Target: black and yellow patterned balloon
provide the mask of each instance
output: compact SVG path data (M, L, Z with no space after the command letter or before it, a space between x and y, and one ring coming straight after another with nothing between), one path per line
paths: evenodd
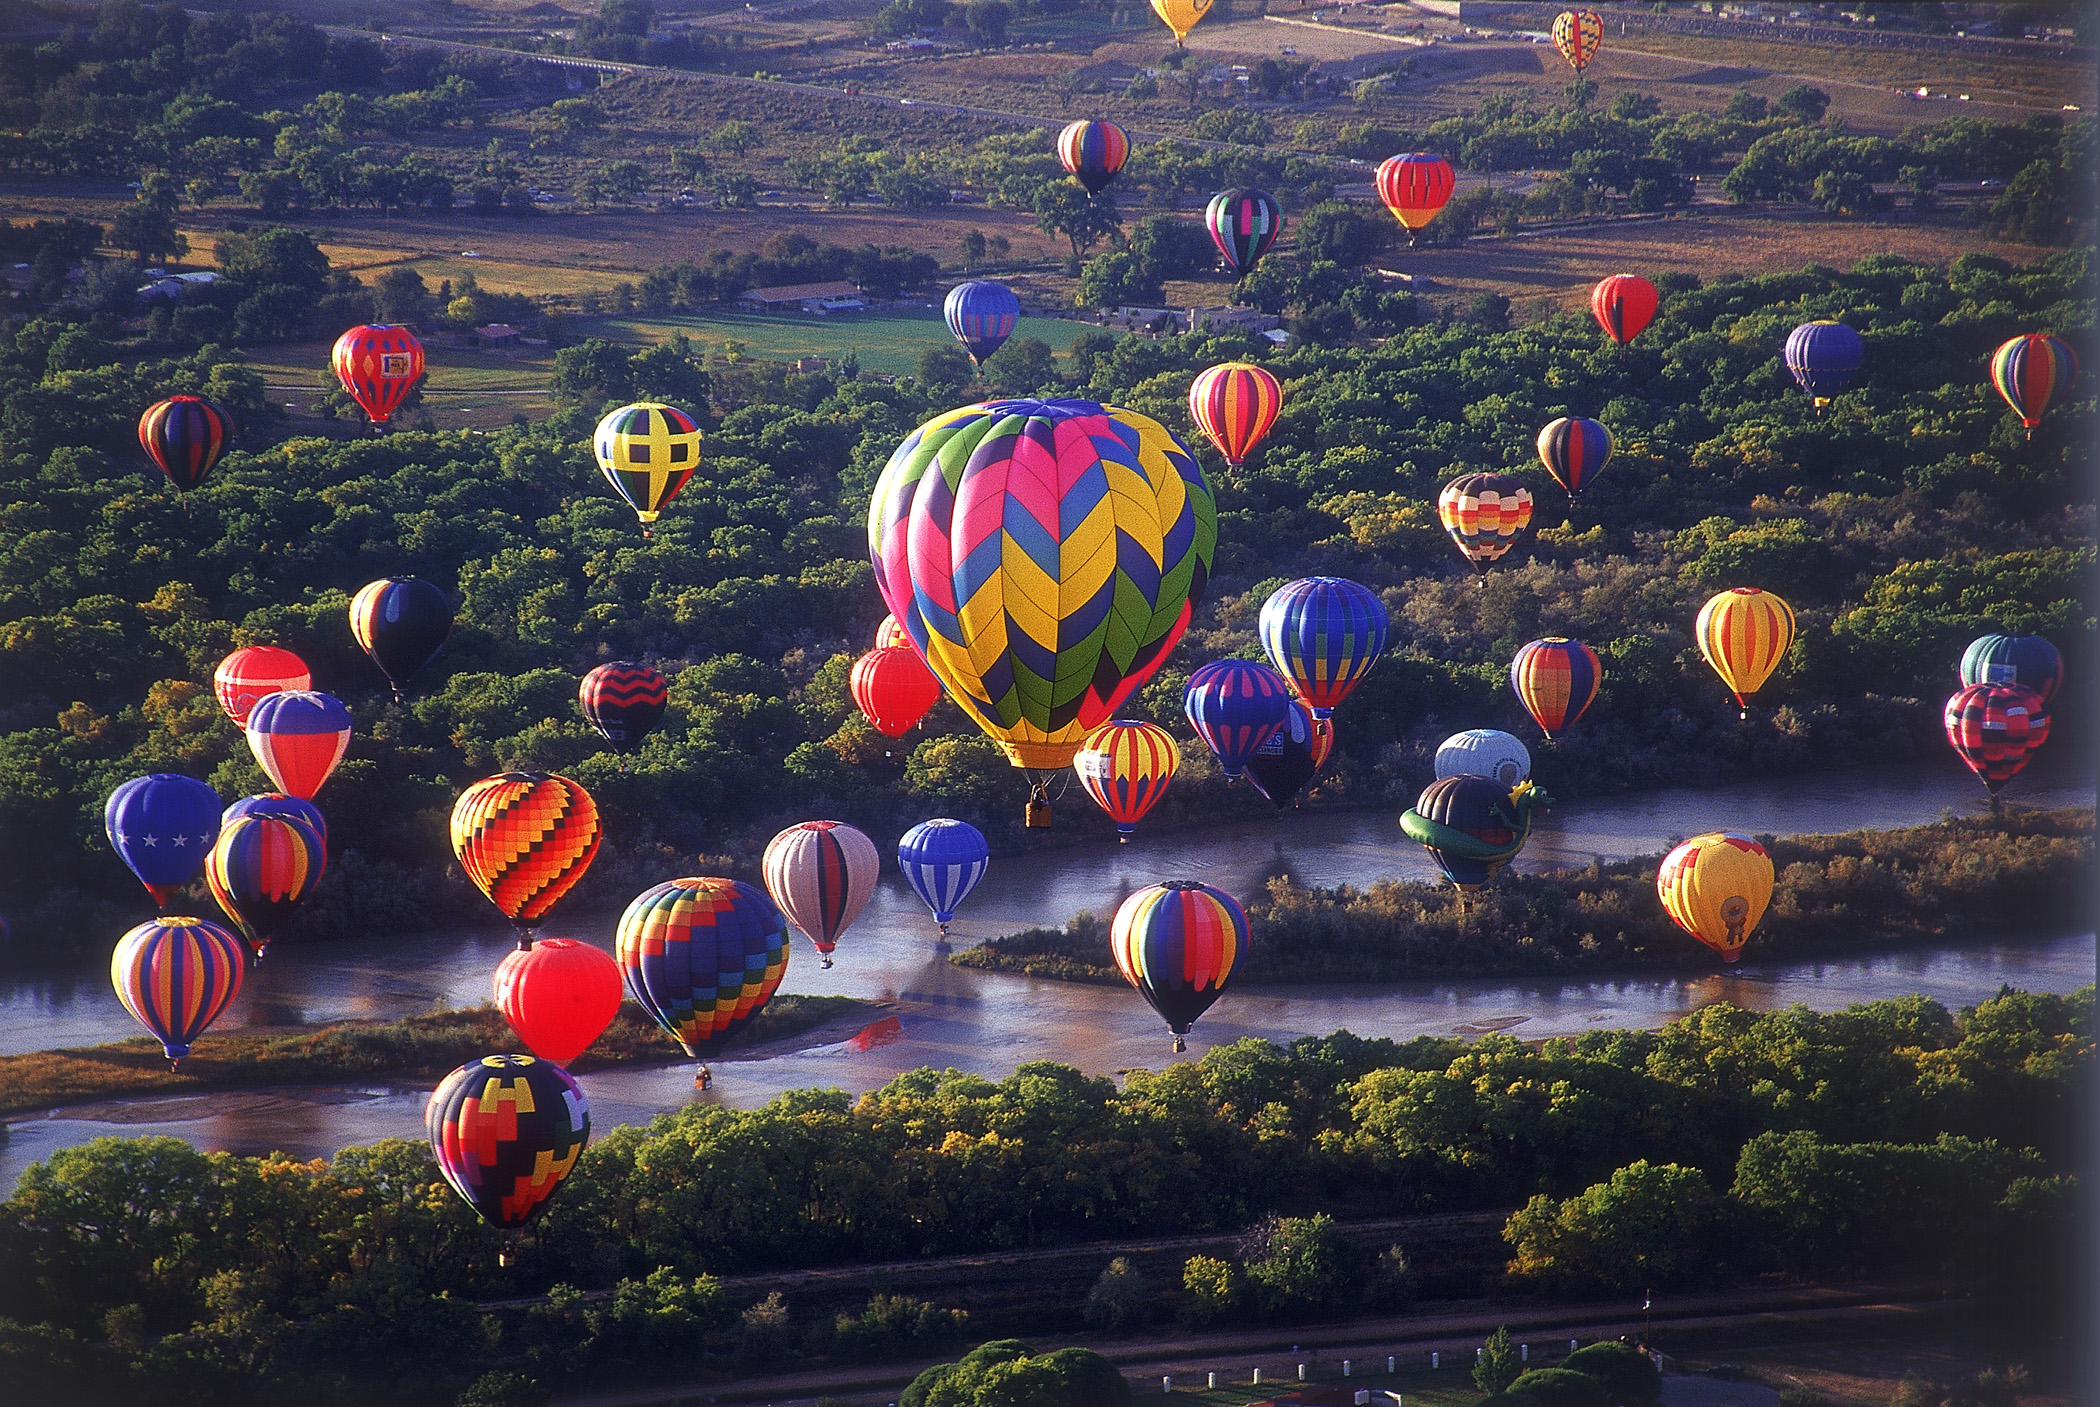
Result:
M600 420L594 435L594 453L602 472L615 489L635 509L647 535L661 511L688 483L699 464L701 432L690 415L674 407L657 403L635 403L611 411Z
M588 1104L576 1082L558 1065L523 1054L499 1054L473 1059L446 1077L433 1092L426 1109L426 1126L436 1162L448 1183L492 1226L511 1230L525 1225L537 1215L574 1166L590 1135Z

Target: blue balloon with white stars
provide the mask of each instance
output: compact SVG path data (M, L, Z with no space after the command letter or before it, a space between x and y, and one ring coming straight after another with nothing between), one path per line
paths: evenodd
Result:
M113 791L105 804L105 828L114 850L163 908L179 891L198 877L218 837L223 802L214 789L204 782L178 774L152 774L125 782Z

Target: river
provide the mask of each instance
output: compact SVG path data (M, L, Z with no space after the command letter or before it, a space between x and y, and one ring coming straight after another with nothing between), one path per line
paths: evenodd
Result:
M959 970L946 963L931 916L892 872L825 970L799 937L782 991L839 994L895 1003L896 1029L761 1060L716 1060L714 1089L695 1094L690 1063L582 1076L598 1128L639 1121L698 1098L747 1108L790 1088L828 1085L859 1093L919 1065L949 1066L998 1079L1026 1060L1060 1059L1097 1075L1169 1061L1168 1037L1155 1015L1129 991ZM1197 1024L1189 1054L1251 1034L1281 1041L1346 1028L1364 1036L1471 1035L1502 1028L1531 1039L1606 1027L1653 1027L1718 999L1763 1011L1802 1002L1819 1009L1919 992L1956 1007L1991 996L2002 984L2061 993L2095 980L2095 938L2091 933L1968 943L1857 958L1761 967L1754 943L1739 972L1556 980L1436 981L1237 990ZM1435 879L1434 868L1385 811L1310 812L1241 824L1228 833L1140 834L1130 846L1073 848L994 865L951 929L958 947L1032 924L1058 924L1083 907L1107 916L1132 889L1182 876L1246 894L1282 868L1304 883L1365 885L1382 877ZM1865 767L1705 789L1664 789L1559 806L1539 816L1520 870L1661 852L1672 841L1712 828L1784 835L1901 826L1976 811L1982 791L1971 775L1953 761ZM0 1148L0 1189L54 1149L106 1133L172 1133L205 1148L325 1157L339 1147L391 1135L420 1136L423 1091L378 1086L213 1093L81 1106L13 1121ZM396 1016L488 1000L490 975L512 940L494 926L327 945L276 944L217 1031ZM0 1054L89 1044L136 1033L101 970L22 974L0 993ZM2090 761L2034 766L2007 791L2016 806L2092 806L2095 794ZM545 930L610 946L611 919Z

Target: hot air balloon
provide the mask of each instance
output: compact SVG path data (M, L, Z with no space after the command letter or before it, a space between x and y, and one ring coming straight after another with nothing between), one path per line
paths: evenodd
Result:
M980 367L1011 337L1020 314L1019 298L1004 284L987 280L975 280L959 284L950 289L944 300L944 317L949 331L966 349L974 364Z
M343 758L354 726L349 710L333 696L322 692L285 690L264 696L252 707L245 732L248 744L259 765L283 793L310 801Z
M1593 59L1601 43L1603 32L1603 19L1596 12L1585 10L1560 12L1552 23L1551 38L1556 48L1579 75Z
M426 1104L425 1122L435 1162L445 1179L487 1225L515 1233L539 1214L574 1167L590 1136L589 1103L572 1077L557 1064L523 1054L493 1054L467 1062L440 1081ZM507 1244L501 1262L508 1265Z
M956 911L982 878L988 868L989 850L985 837L977 828L959 820L939 818L919 823L905 833L898 844L898 862L905 879L932 912L942 935L946 935Z
M1238 779L1247 758L1287 722L1291 690L1280 674L1264 665L1236 659L1209 662L1192 673L1184 694L1184 712L1197 735L1217 756L1229 782Z
M1595 652L1581 642L1559 637L1549 637L1527 643L1515 654L1510 667L1511 686L1524 706L1550 738L1574 724L1597 694L1602 676L1601 662Z
M1244 276L1273 244L1282 231L1283 219L1279 204L1267 192L1251 189L1232 189L1215 195L1207 206L1204 223L1227 265L1236 276Z
M353 637L388 679L396 703L404 703L403 685L430 660L448 638L454 622L455 606L449 595L439 587L414 577L390 577L365 585L352 600L348 612Z
M220 831L221 798L208 784L180 774L158 773L126 781L113 790L105 804L105 829L113 847L160 907L165 907L177 893L199 875Z
M1080 400L1012 400L965 407L931 419L898 446L876 485L869 510L870 553L879 590L948 694L1004 751L1014 766L1039 772L1066 766L1084 738L1151 676L1181 637L1205 587L1216 547L1216 508L1202 470L1188 450L1159 423L1137 412ZM1038 822L1047 823L1047 778L1036 776L1033 805Z
M1737 587L1714 595L1702 607L1695 622L1695 635L1700 653L1734 694L1746 720L1748 697L1756 692L1783 661L1795 638L1795 617L1791 608L1783 599L1754 587Z
M268 694L288 690L304 691L311 689L311 675L305 663L291 651L272 646L249 646L234 651L221 661L214 672L214 691L222 709L236 725L245 728L249 715L257 701Z
M1562 417L1549 422L1539 433L1536 444L1539 457L1549 473L1568 493L1571 503L1611 458L1615 445L1609 430L1597 420L1575 417Z
M325 816L311 801L281 793L264 793L238 799L226 807L221 819L222 829L241 816L268 816L301 822L311 830L321 844L324 859L328 834Z
M1134 892L1120 906L1111 925L1111 944L1118 970L1169 1025L1174 1053L1183 1053L1189 1028L1226 990L1235 966L1249 944L1249 924L1240 904L1218 889L1192 881L1171 881Z
M1239 467L1268 434L1281 408L1281 388L1273 375L1252 363L1232 362L1208 368L1193 378L1188 401L1191 420L1233 467Z
M910 646L893 646L872 650L856 661L849 678L849 693L872 727L885 737L896 739L918 724L941 699L941 684Z
M1153 723L1129 720L1112 720L1087 735L1073 759L1074 770L1087 793L1116 824L1120 843L1127 843L1137 824L1163 795L1178 768L1181 754L1170 733Z
M2018 684L1971 684L1956 692L1946 703L1943 719L1947 740L1968 767L1983 781L1991 798L1993 814L2002 814L2001 788L2024 768L2033 753L2047 741L2050 720L2040 696Z
M1521 741L1509 733L1494 729L1469 729L1453 735L1440 744L1434 758L1434 772L1438 779L1461 775L1474 775L1489 778L1506 789L1512 789L1530 777L1531 761L1529 751Z
M620 964L601 948L572 939L557 937L538 940L528 949L516 949L506 954L494 977L493 999L525 1046L542 1059L566 1067L609 1027L623 1001Z
M1784 346L1784 360L1798 385L1812 397L1814 407L1819 410L1851 382L1863 358L1863 344L1857 332L1839 321L1819 320L1799 325L1791 331Z
M1386 645L1391 619L1375 592L1351 580L1325 576L1295 580L1276 590L1263 603L1256 628L1266 656L1316 718L1326 719L1374 665Z
M1214 0L1151 0L1151 5L1157 15L1175 35L1178 47L1189 33L1206 16Z
M1462 774L1433 780L1401 820L1403 831L1424 847L1447 879L1464 894L1478 889L1520 852L1527 840L1534 808L1553 805L1553 799L1529 780L1510 789L1484 776Z
M696 471L701 457L701 431L692 417L684 411L662 403L645 402L626 405L607 413L598 423L593 436L594 455L604 477L637 514L645 538L653 537L653 526L663 509L685 488Z
M2047 334L2032 334L2015 337L2001 345L1993 355L1990 371L1992 382L2006 402L2018 413L2030 439L2048 405L2074 378L2078 365L2075 353L2066 342Z
M590 726L618 752L631 754L662 721L667 707L668 681L661 672L647 665L623 661L596 666L579 681L578 704Z
M189 916L168 916L133 927L118 941L111 959L111 978L119 999L132 1016L162 1043L172 1070L238 994L248 960L248 950L238 937L218 924Z
M1448 161L1429 152L1390 156L1378 167L1375 184L1380 198L1399 223L1409 232L1410 246L1414 244L1417 233L1431 223L1448 202L1455 185L1455 175Z
M303 820L249 813L224 821L204 868L206 881L219 906L248 939L258 961L264 956L271 941L313 891L326 869L325 842Z
M1326 720L1317 720L1299 699L1291 699L1285 724L1247 758L1242 768L1248 783L1282 812L1290 807L1297 792L1315 775L1325 752L1316 757L1314 749L1318 744L1317 726Z
M660 883L636 897L623 914L617 932L617 956L632 996L691 1057L728 1039L764 1006L782 980L789 958L786 918L764 890L736 880L707 877L689 877Z
M880 875L880 857L871 840L856 827L837 821L821 820L801 823L779 832L768 844L762 858L762 873L767 891L786 916L811 939L828 969L839 936L853 923L872 896Z
M1104 121L1083 120L1069 123L1057 139L1057 153L1065 169L1083 185L1090 195L1096 194L1111 182L1124 165L1130 150L1127 134L1115 123Z
M875 632L872 648L877 649L900 647L911 649L912 643L909 635L899 623L895 614L886 614Z
M423 347L406 327L393 325L367 325L350 328L337 339L332 354L333 368L344 389L375 425L384 425L419 382L426 368Z
M1649 325L1659 305L1659 295L1654 285L1644 278L1628 274L1616 274L1601 280L1593 289L1591 303L1592 314L1615 343L1622 347Z
M1464 475L1448 484L1439 495L1438 510L1443 526L1464 556L1484 578L1489 567L1509 551L1532 518L1533 500L1530 490L1512 478L1490 472Z
M137 424L138 443L181 495L197 487L221 459L237 432L229 414L216 403L196 395L178 395L160 401L147 408Z
M2049 641L2038 635L2015 635L1993 634L1976 638L1965 650L1959 666L1962 684L2017 684L2034 692L2046 705L2054 699L2065 673L2061 655Z
M601 840L600 813L587 790L568 777L543 772L515 771L491 776L468 787L456 801L450 820L451 844L464 872L517 929L520 949L532 947L534 934L554 905L582 878L596 854Z
M1774 885L1774 867L1766 851L1753 839L1732 833L1716 832L1699 835L1677 846L1666 856L1658 870L1657 887L1664 908L1682 929L1720 954L1725 962L1733 964L1767 908Z

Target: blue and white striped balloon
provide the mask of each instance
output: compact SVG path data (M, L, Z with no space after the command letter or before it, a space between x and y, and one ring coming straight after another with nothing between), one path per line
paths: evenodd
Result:
M984 835L973 826L959 820L936 818L913 826L899 841L898 855L900 867L908 883L931 909L944 936L957 909L982 878L988 866L989 850Z

